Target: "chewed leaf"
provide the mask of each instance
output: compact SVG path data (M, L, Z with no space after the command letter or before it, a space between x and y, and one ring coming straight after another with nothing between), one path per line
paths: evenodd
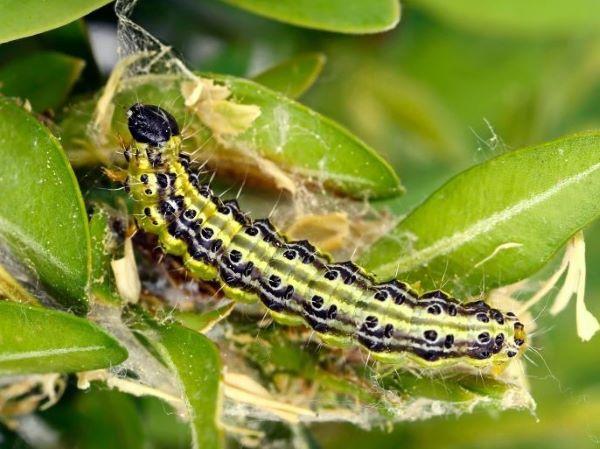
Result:
M457 291L477 292L514 282L531 275L544 265L569 237L600 215L600 132L591 132L566 137L544 144L510 152L461 173L433 194L390 233L375 244L362 258L366 266L382 277L392 277L397 275L410 281L420 280L425 287L434 287L438 282L453 285Z
M55 109L62 105L82 71L85 63L80 59L54 52L41 52L11 61L0 68L0 92L6 96L18 97L30 101L33 109L40 112L49 109Z
M133 245L130 237L125 240L123 257L115 260L111 260L111 266L115 279L116 287L119 294L124 300L130 303L136 303L139 299L141 291L141 283L139 277L137 266L133 250Z
M90 223L90 230L92 249L92 270L90 287L95 299L112 303L120 303L121 299L118 293L115 278L111 266L111 262L115 257L116 242L110 228L110 216L106 208L96 207Z
M0 301L0 374L16 374L84 371L103 368L118 364L127 358L127 351L115 340L104 331L88 320L63 312L4 301Z
M339 212L324 214L308 214L298 218L285 230L288 237L293 240L307 240L317 247L324 251L329 253L341 249L350 236L351 231L350 220L347 214Z
M425 9L440 18L453 24L457 24L469 29L486 34L490 33L515 35L572 35L574 30L581 32L597 30L600 25L600 4L594 0L576 0L565 7L565 3L561 0L546 0L541 8L534 2L525 2L518 0L505 0L500 2L492 0L415 0L413 6Z
M0 98L0 152L3 162L0 166L0 189L2 196L0 203L0 237L8 243L13 251L42 282L60 304L80 312L87 310L86 288L89 276L91 252L87 218L80 190L73 172L57 139L40 123L15 102L5 98Z
M568 305L572 297L576 295L576 316L577 334L584 341L589 341L600 328L600 324L596 317L587 309L585 302L586 270L585 245L583 231L579 231L567 242L565 253L559 267L549 278L542 282L539 288L522 307L521 311L527 311L537 304L544 298L562 281L562 286L552 301L549 313L556 315L563 311Z
M567 264L563 270L566 271L565 279L562 287L558 293L550 310L551 315L555 315L561 312L568 304L574 294L576 297L576 320L578 336L584 341L589 341L600 328L600 325L597 319L587 308L584 301L585 297L586 274L585 243L582 231L574 235L568 244L564 259L563 266Z
M313 85L322 70L325 63L325 55L321 53L305 53L285 61L253 77L254 81L276 91L280 92L291 98L298 98Z
M135 101L161 105L172 113L183 127L183 133L194 138L185 140L192 151L202 149L205 155L210 154L211 163L216 163L217 159L231 171L240 170L243 178L249 171L238 160L246 158L246 165L260 157L259 168L264 172L266 164L274 164L279 172L276 185L293 186L289 173L348 195L360 198L379 198L400 195L403 189L395 172L373 149L336 123L281 94L248 80L222 75L207 75L198 89L174 77L146 77L129 81L113 98L109 98L110 105L100 109L108 112L97 119L102 135L108 142L105 148L89 151L95 144L87 133L86 127L92 116L93 102L83 102L70 108L62 122L65 145L76 160L89 162L90 154L99 153L103 162L117 155L118 136L128 139L126 111ZM217 120L202 122L208 115L204 102L221 104ZM235 124L227 123L227 109L233 110L231 116ZM227 96L227 107L223 108L223 97ZM193 110L183 103L189 99ZM198 150L199 159L204 155Z
M218 135L221 134L235 136L247 130L260 115L260 109L254 105L243 105L222 99L217 100L208 100L202 103L196 110L202 122Z
M330 0L326 2L317 2L309 0L279 0L275 2L268 0L223 0L229 3L248 10L254 13L284 22L304 27L336 32L361 34L381 32L393 28L400 19L400 6L398 0L372 0L364 1Z
M175 318L186 327L187 327L201 333L205 333L211 330L217 323L226 318L232 311L235 305L233 301L221 307L202 313L175 311L174 314Z
M222 434L217 424L220 400L221 364L218 351L215 345L204 336L190 329L175 324L157 328L153 339L158 351L173 371L180 382L181 388L185 396L185 400L190 420L193 448L216 449L222 447Z
M2 13L0 17L0 44L9 41L37 34L67 24L108 3L110 0L69 0L44 4L43 7L37 1L27 0L23 1L11 1L2 3Z
M369 197L373 198L393 196L402 193L402 188L396 175L390 166L373 150L339 125L280 94L263 87L251 81L223 75L209 75L215 80L230 88L234 100L240 103L256 105L260 108L261 114L246 132L230 140L230 145L241 148L253 148L260 154L297 173L358 197Z

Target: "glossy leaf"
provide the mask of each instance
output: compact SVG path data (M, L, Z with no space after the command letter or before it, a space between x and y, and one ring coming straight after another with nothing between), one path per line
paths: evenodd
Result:
M36 34L59 27L73 21L110 2L110 0L66 0L41 3L35 0L0 0L0 35L0 43L9 41Z
M26 57L38 52L55 52L81 59L85 64L82 73L77 83L78 93L100 87L102 79L92 51L87 25L83 19L79 19L64 26L33 36L21 39L0 45L0 63L4 64L10 61Z
M265 88L251 81L222 75L210 75L216 80L230 87L234 99L240 103L258 105L262 112L250 129L235 139L238 146L255 148L264 156L274 161L284 168L289 168L302 175L323 181L325 185L348 193L354 196L375 198L394 196L402 193L402 188L394 171L373 149L336 123L329 119L282 95Z
M268 0L223 0L228 3L269 18L304 27L336 32L361 34L381 32L394 28L400 19L400 6L398 0L331 0L324 2L309 0L279 0L275 2Z
M103 330L88 320L64 312L0 300L0 374L19 374L61 372L76 372L104 368L118 364L127 358L127 351L116 341Z
M222 75L206 75L231 89L233 100L243 104L258 105L262 113L247 131L230 140L234 146L244 149L250 148L281 167L304 177L308 180L317 181L332 189L351 196L377 198L396 196L403 192L399 179L389 164L371 148L338 124L279 93L245 79ZM115 112L113 118L113 135L128 136L126 110L137 101L162 105L175 115L179 123L185 123L191 131L195 125L191 121L190 114L185 108L177 85L159 77L155 82L148 82L122 92L115 99ZM62 123L63 139L67 148L72 149L77 158L83 160L91 152L81 143L86 141L85 128L92 115L93 102L82 102L70 108ZM193 148L213 142L205 133L195 133L196 141Z
M97 300L113 303L120 303L121 299L117 291L113 272L111 266L111 260L113 260L113 247L112 240L113 238L109 221L110 217L107 210L100 207L96 207L90 223L90 229L92 254L91 292Z
M48 109L56 109L63 104L73 85L80 75L85 63L80 59L53 52L41 52L11 61L0 68L0 93L6 96L18 97L29 100L34 110L42 112Z
M60 304L83 313L87 308L86 288L88 283L90 264L90 245L87 218L81 194L73 172L58 141L43 125L16 103L8 99L0 98L0 152L3 162L0 166L0 189L2 196L0 203L0 237L8 242L17 256L31 269Z
M85 391L78 391L68 395L55 406L41 413L43 420L56 430L60 431L62 444L55 447L86 449L122 448L133 449L141 449L149 447L143 422L134 397L114 390L107 390L105 386L95 381L91 388Z
M292 58L266 70L253 78L254 81L271 89L282 93L291 98L298 98L307 90L311 87L321 72L326 60L325 55L321 53L306 53Z
M101 449L111 447L115 448L142 449L146 447L142 422L134 400L131 396L119 392L93 389L95 390L80 395L74 403L75 417L71 418L73 422L77 423L77 427L66 436L68 440L73 441L75 447L86 449Z
M235 306L235 302L231 302L223 306L203 313L199 313L186 311L174 311L174 317L184 326L201 333L206 333L211 329L219 322L229 316Z
M194 331L178 325L168 325L156 329L157 336L154 340L158 350L163 358L176 375L179 380L186 399L186 404L191 421L192 445L193 449L214 449L222 447L222 435L217 423L219 415L221 366L218 349L208 338Z
M600 215L600 135L597 131L569 136L544 144L510 152L472 168L458 175L432 195L386 236L374 244L362 258L362 263L382 277L389 278L400 272L399 277L411 281L419 281L427 288L437 287L441 284L454 286L456 291L477 292L517 281L535 273L560 249L568 238Z
M144 423L144 430L146 439L150 442L150 447L179 449L188 449L191 445L188 427L178 415L176 411L168 404L156 398L149 396L138 399L141 418Z
M547 0L543 3L543 7L538 3L519 0L506 0L502 1L488 0L413 0L411 3L430 12L440 18L454 24L482 33L540 35L570 35L590 31L598 30L600 26L600 3L595 0L574 0L567 5L561 0Z

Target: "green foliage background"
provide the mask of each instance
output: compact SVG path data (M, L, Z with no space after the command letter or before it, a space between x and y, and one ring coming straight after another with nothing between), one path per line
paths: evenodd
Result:
M400 215L409 212L452 176L480 162L516 149L557 139L564 135L600 127L600 8L595 0L549 1L474 1L410 0L402 4L401 20L394 30L398 11L396 1L333 1L321 11L317 1L277 2L233 0L224 3L206 0L170 2L143 0L136 10L135 19L179 51L192 69L250 78L275 65L256 80L294 97L301 95L303 104L341 123L390 161L406 189L406 195L378 200L376 204ZM585 345L575 335L574 307L554 319L541 307L538 323L541 331L534 344L544 356L527 365L533 394L538 403L537 417L517 410L496 414L481 410L464 416L398 424L392 429L361 430L346 424L324 424L297 431L309 448L526 448L597 447L600 440L600 395L598 337ZM47 14L53 21L35 20L38 3L0 0L0 41L17 40L0 45L0 93L6 96L28 96L34 111L59 111L69 98L82 98L102 86L105 75L94 61L85 24L115 25L111 4L76 22L72 21L107 2L63 2ZM188 431L163 404L153 399L140 399L96 387L89 393L76 393L71 389L58 405L40 414L43 420L62 433L64 447L189 448ZM219 363L210 344L182 327L142 328L157 340L156 350L175 365L185 363L185 355L173 341L183 341L216 371ZM597 215L597 188L563 201L552 219L559 225L555 244L562 243L562 235L584 226ZM65 319L75 327L64 339L47 337L48 348L67 347L80 331L107 347L102 366L123 360L122 348L84 320L48 311L38 320L55 323ZM596 223L586 227L588 274L587 304L596 315L600 314L600 226ZM64 231L55 229L44 242L48 251L80 255L79 266L86 270L84 230L73 230L66 249L59 240ZM0 447L29 447L33 445L3 427ZM63 366L66 371L97 368L97 361L82 358ZM56 145L49 133L24 119L22 135L34 133ZM23 111L11 104L1 103L0 116L6 122ZM589 161L600 160L597 134L588 138ZM77 310L78 289L67 287L64 303ZM536 167L519 175L528 177L522 189L535 188ZM26 201L27 190L11 189L11 204ZM507 182L518 183L510 174L486 181L502 188ZM181 369L186 388L203 375ZM65 161L54 160L51 166L71 180ZM4 324L4 331L37 326L32 318L19 326ZM91 226L92 245L105 228ZM291 431L274 427L273 440ZM77 196L74 204L60 206L81 213ZM72 284L72 279L51 279L53 285ZM57 202L63 190L47 187ZM206 432L200 440L214 441L219 436ZM477 290L482 279L477 275L470 288ZM280 67L276 65L298 55L304 55ZM389 31L365 35L341 34L379 31ZM82 272L72 272L73 280L86 275ZM290 72L306 83L292 82ZM19 211L4 209L3 218ZM10 159L16 164L22 154L13 154ZM445 214L461 213L455 206ZM23 169L17 164L5 172ZM0 206L9 204L6 193ZM22 86L37 86L24 92Z

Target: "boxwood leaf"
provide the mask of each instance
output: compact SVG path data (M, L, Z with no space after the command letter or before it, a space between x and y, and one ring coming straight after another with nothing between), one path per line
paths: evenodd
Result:
M0 17L0 43L9 41L36 34L59 27L73 21L110 2L110 0L66 0L41 3L35 0L0 0L0 9L2 13Z
M225 75L207 74L205 76L225 85L231 92L232 100L243 105L257 105L260 109L260 115L246 131L228 140L234 146L241 149L251 149L285 169L312 180L317 181L334 190L350 196L376 198L396 196L403 192L399 179L388 163L370 147L338 124L280 93L271 90L252 81ZM136 102L164 105L193 135L194 127L189 111L185 109L176 78L160 77L153 78L148 77L120 92L114 99L115 106L112 124L113 139L116 135L128 136L126 110ZM92 115L93 101L88 101L74 105L68 109L61 123L65 144L81 161L90 153L85 128ZM194 149L213 141L205 133L195 133Z
M321 72L326 60L325 55L321 53L305 53L292 58L274 66L264 71L253 77L254 81L276 91L280 92L291 98L298 98L307 90L311 87Z
M29 100L34 110L42 112L48 109L56 109L63 104L75 82L79 77L85 64L83 60L55 52L39 52L11 61L0 68L0 92L5 95Z
M397 274L410 281L419 280L426 289L449 283L458 291L477 292L518 281L531 275L543 266L575 232L585 226L600 215L600 132L589 132L569 136L547 143L509 152L474 167L458 175L434 193L411 213L394 229L371 247L362 257L362 263L382 277L392 277Z
M0 237L8 242L14 251L35 273L59 303L80 313L87 310L86 290L89 276L91 252L88 224L84 204L75 176L57 139L42 124L13 101L0 97L0 152L3 162L0 166L0 189L2 196L0 203Z
M206 333L211 329L219 322L227 317L232 311L235 305L235 301L215 309L203 313L199 313L187 311L173 311L174 318L186 327L201 333Z
M65 312L6 301L0 301L0 374L20 374L58 372L74 372L105 368L119 363L127 358L127 351L112 337L92 322Z
M113 236L110 227L110 216L108 210L102 207L96 206L90 224L90 229L92 249L92 267L90 287L95 299L115 304L119 304L122 300L118 293L113 272L111 268L111 261L115 258L114 251L117 245L113 243Z
M216 449L222 447L222 435L217 423L219 418L221 367L221 363L217 347L205 336L187 328L174 324L157 327L152 340L163 358L176 375L179 380L184 394L190 420L193 449Z
M595 0L575 0L566 6L562 0L548 0L543 3L543 9L536 2L525 2L518 0L505 0L500 2L493 0L412 0L413 4L428 11L442 19L475 31L487 34L492 33L514 35L549 35L572 36L574 32L584 33L588 31L597 31L600 26L600 3Z
M327 186L346 192L353 196L375 198L399 195L403 190L393 169L370 147L335 122L278 93L274 92L251 81L224 75L210 75L216 80L230 87L234 99L241 104L250 104L260 106L261 114L249 129L234 139L235 144L242 148L247 147L254 148L261 154L284 168L288 168L307 177L319 179Z
M276 1L266 0L223 0L228 3L269 18L304 27L336 32L361 34L381 32L395 27L400 19L400 6L398 0L329 0L325 2L310 0L280 0Z
M135 449L142 449L150 447L136 399L130 395L113 390L108 390L99 382L92 382L92 388L85 391L78 391L65 396L57 405L41 413L42 419L50 425L53 430L60 432L61 436L60 441L62 445L55 447L86 449L120 448Z

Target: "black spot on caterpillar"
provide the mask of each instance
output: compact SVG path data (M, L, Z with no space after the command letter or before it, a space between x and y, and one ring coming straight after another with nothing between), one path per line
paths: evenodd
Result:
M462 362L475 367L502 369L510 360L523 351L526 338L524 328L513 313L496 310L483 301L460 303L442 291L427 292L419 297L407 284L394 280L378 283L364 270L351 262L333 263L306 241L290 241L266 219L251 221L240 209L235 200L222 202L191 168L189 155L182 153L178 126L170 114L157 106L136 104L129 109L129 128L135 141L125 152L128 163L128 185L130 194L135 201L135 215L139 228L157 235L165 252L182 257L186 269L199 280L218 280L229 298L246 302L261 301L276 321L286 324L310 326L327 345L340 346L360 345L370 352L372 357L383 362L400 363L408 359L428 368L442 368Z

